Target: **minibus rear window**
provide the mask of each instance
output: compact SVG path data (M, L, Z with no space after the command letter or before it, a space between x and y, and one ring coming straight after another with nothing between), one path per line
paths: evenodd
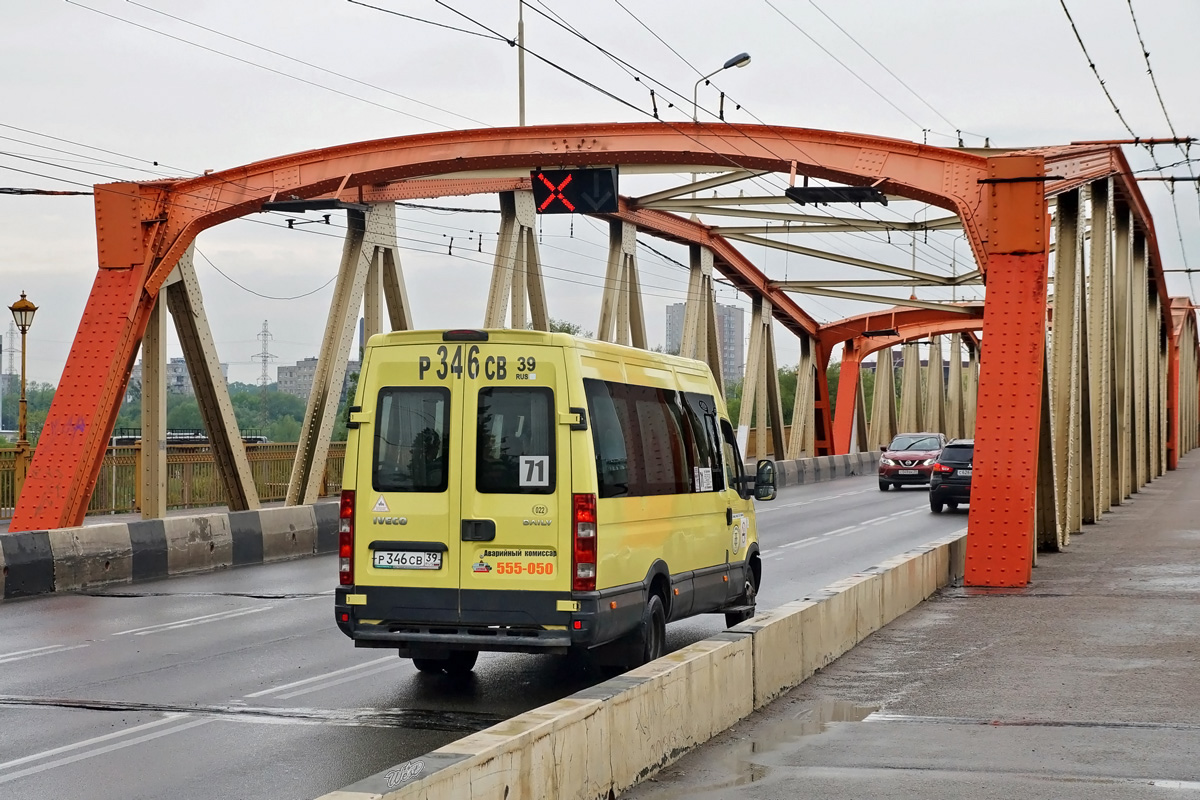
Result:
M479 493L506 494L549 494L554 492L556 467L554 432L554 398L550 388L520 388L490 387L479 390L477 422L476 488Z
M377 405L373 465L373 485L375 490L390 492L442 492L447 489L448 461L447 457L450 395L447 389L439 387L420 388L386 387L380 390Z

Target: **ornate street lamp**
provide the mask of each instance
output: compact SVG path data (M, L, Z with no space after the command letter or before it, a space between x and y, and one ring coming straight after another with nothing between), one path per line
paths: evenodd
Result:
M17 450L14 468L14 481L15 497L19 497L27 472L29 445L27 439L26 363L26 336L38 307L26 298L26 294L22 292L19 300L10 307L15 323L21 334L21 372L19 405Z

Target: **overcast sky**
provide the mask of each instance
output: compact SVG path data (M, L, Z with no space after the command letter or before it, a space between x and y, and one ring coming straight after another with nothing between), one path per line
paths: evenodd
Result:
M138 0L0 0L0 187L86 190L92 183L192 174L333 144L444 129L517 124L516 51L504 43L395 16L340 0ZM596 0L587 4L532 0L525 12L528 48L637 106L641 114L529 57L527 63L528 123L643 121L650 108L649 92L618 65L533 10L550 8L586 36L688 98L698 70L711 71L742 50L753 54L752 64L713 79L730 96L727 119L879 134L951 146L958 128L968 146L1026 146L1129 136L1089 68L1058 0L739 0ZM342 228L308 225L289 231L278 216L222 225L199 236L197 266L218 348L233 380L254 382L259 374L257 333L269 321L275 365L317 354L340 252ZM24 289L40 308L29 342L30 379L57 383L96 272L92 197L0 196L0 299L8 306ZM420 328L481 324L498 215L398 210L403 266ZM1129 126L1141 137L1170 135L1134 31L1128 0L1067 0L1084 42ZM1194 60L1200 8L1197 0L1132 0L1170 119L1179 135L1200 135L1200 106ZM605 235L593 220L545 218L541 231L550 313L595 329L606 250ZM1179 229L1166 183L1143 183L1167 267L1184 267L1180 230L1190 266L1200 268L1200 204L1193 184L1177 185ZM664 341L664 306L684 299L686 272L645 249L639 253L650 341ZM515 34L518 0L446 0L448 5L508 36ZM832 277L829 266L751 246L744 251L774 278ZM458 28L483 30L432 0L372 0L372 4ZM861 237L828 246L908 265L908 239L887 242ZM944 270L954 257L969 259L950 232L918 242L919 259ZM801 296L799 303L822 321L868 310L868 306ZM495 197L442 200L448 205L497 208ZM689 102L670 110L660 98L660 112L675 121L691 117ZM1159 148L1158 162L1171 165L1185 157L1179 148ZM1153 166L1146 151L1126 148L1136 170ZM1172 294L1191 294L1184 274L1170 277ZM683 249L645 239L670 257L687 260ZM702 86L700 105L716 106L716 89ZM721 301L746 304L745 298L725 289Z

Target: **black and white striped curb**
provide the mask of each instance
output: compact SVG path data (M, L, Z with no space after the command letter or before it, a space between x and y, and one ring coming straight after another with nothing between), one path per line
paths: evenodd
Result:
M64 529L0 534L0 598L9 599L56 592L75 591L117 583L129 583L238 566L267 563L332 552L336 549L338 503L324 502L311 506L297 506L94 525Z

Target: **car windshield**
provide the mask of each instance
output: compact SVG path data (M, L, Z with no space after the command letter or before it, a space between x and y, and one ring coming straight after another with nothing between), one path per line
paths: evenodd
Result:
M973 445L949 445L942 450L940 461L947 464L970 464L973 457Z
M940 447L940 443L937 437L933 436L898 436L891 444L889 449L893 451L914 450L920 451L935 450Z

